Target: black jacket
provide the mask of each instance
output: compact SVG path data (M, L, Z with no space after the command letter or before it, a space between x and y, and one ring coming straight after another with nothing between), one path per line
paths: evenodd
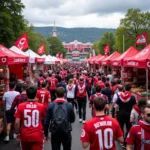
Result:
M48 109L46 114L46 118L44 124L44 132L45 136L48 136L48 132L50 121L51 121L53 117L53 115L52 117L53 113L54 103L56 102L53 102L48 105ZM72 124L75 120L75 115L74 110L72 104L67 102L67 106L68 112L69 118L68 116L69 120L68 121L70 122L70 126L69 130L71 131L72 129L71 122ZM60 103L62 103L61 101Z

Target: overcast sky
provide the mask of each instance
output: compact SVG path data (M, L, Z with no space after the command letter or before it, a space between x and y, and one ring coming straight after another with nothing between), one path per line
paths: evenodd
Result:
M35 26L53 26L55 18L56 26L66 27L70 28L71 27L90 27L111 28L115 28L119 27L120 19L123 18L129 8L139 8L143 11L150 11L150 0L22 0L22 1L25 6L25 10L24 8L23 14L28 21Z

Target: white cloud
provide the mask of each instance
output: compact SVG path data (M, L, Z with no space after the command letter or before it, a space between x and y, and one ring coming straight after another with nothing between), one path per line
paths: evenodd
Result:
M54 19L56 20L56 24L57 26L70 27L100 27L115 28L119 26L120 20L120 19L124 17L125 14L129 8L139 8L143 11L147 11L150 10L149 5L150 5L150 1L148 0L103 0L52 0L22 0L22 1L26 7L23 12L24 15L27 20L32 24L36 26L44 26L53 25Z

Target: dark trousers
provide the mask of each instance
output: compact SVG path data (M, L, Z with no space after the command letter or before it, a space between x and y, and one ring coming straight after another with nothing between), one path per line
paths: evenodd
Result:
M56 134L58 135L54 134L51 134L51 138L52 150L60 150L61 144L63 145L63 150L71 150L71 143L72 139L71 132L67 133L69 134Z
M128 115L129 116L123 115L118 115L117 119L119 123L122 130L123 132L124 130L124 123L126 125L127 133L129 132L132 125L130 122L130 116Z
M50 90L51 98L52 102L53 101L56 99L55 91L57 90Z
M75 98L67 98L67 101L71 103L72 103L74 109L74 105L77 111L77 108L78 110L77 104L74 99Z
M83 98L79 97L77 99L79 110L79 118L85 120L86 118L86 97L81 97Z

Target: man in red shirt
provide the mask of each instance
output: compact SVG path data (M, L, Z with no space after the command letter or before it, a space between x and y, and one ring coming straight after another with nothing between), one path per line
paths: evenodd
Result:
M47 111L48 103L50 103L51 102L50 93L47 89L46 91L46 84L44 81L42 84L42 89L37 91L36 97L39 103L44 104L45 111L46 109Z
M49 88L51 95L51 99L53 102L56 98L55 92L57 87L58 81L57 79L56 79L54 74L52 74L52 77L48 80Z
M86 119L86 109L87 97L87 95L89 99L90 96L90 92L87 85L84 81L84 78L82 77L80 77L79 82L76 86L75 93L76 98L74 99L77 99L79 110L79 122L81 123L85 123Z
M92 95L90 98L90 100L89 107L92 108L92 116L95 117L96 113L95 112L94 103L94 99L97 97L102 97L105 101L105 105L106 103L105 108L106 112L107 110L107 114L109 114L109 104L108 97L102 94L101 92L101 88L98 84L96 87L96 94Z
M132 150L134 144L135 148L135 150L149 150L150 148L150 105L148 104L142 108L142 114L143 120L140 120L138 124L139 125L132 126L128 135L127 140L126 138L127 146L127 150Z
M42 150L43 148L43 139L44 139L42 127L42 121L41 121L44 116L44 109L43 104L38 103L35 98L37 90L36 87L32 86L26 90L28 98L28 101L23 103L19 104L17 111L15 115L16 118L15 123L15 131L19 138L19 132L20 134L20 138L21 142L22 150L31 150L29 149L36 150ZM20 131L20 127L21 129L21 134Z
M43 87L41 86L42 84L45 80L42 74L40 74L38 80L38 88L41 89Z
M85 123L83 127L81 136L80 140L82 141L82 146L84 149L88 147L90 144L90 150L116 150L115 142L116 140L122 143L124 142L123 135L123 133L116 119L109 117L111 116L106 116L104 112L105 106L105 100L101 97L96 97L94 100L94 106L96 110L96 117L92 118L94 119L89 120Z
M103 90L105 88L105 84L102 80L101 82L101 77L98 77L98 82L97 80L96 85L99 85Z

